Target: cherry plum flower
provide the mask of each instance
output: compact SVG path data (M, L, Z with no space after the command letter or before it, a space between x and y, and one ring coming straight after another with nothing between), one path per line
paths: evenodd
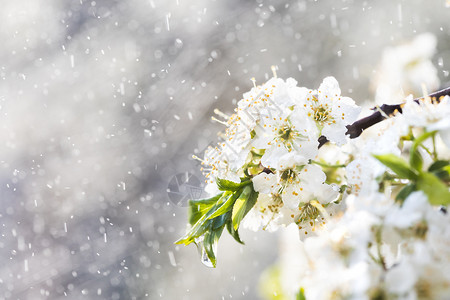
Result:
M300 230L301 236L306 236L325 224L327 218L332 215L338 206L332 202L337 199L338 193L337 188L325 183L326 177L322 170L314 165L308 164L301 167L296 167L292 165L283 170L279 170L276 174L267 174L263 172L253 178L253 183L255 190L265 197L270 194L276 204L276 210L277 218L265 218L265 220L269 220L280 225L288 225L293 223L297 224ZM273 204L272 202L266 211L273 213Z
M401 102L405 95L410 93L419 94L423 92L422 87L425 86L429 91L433 91L439 88L440 82L437 69L433 64L432 59L436 51L437 37L430 33L424 33L419 35L409 42L395 47L386 48L383 53L380 65L377 71L377 75L373 81L373 85L376 90L376 102L378 105L387 104L396 104Z
M351 98L342 96L337 80L333 77L326 77L323 81L318 90L310 90L306 97L306 100L304 106L306 110L308 117L314 121L317 125L321 134L325 136L328 140L342 146L346 142L345 135L347 125L355 121L359 114L361 109L355 103Z
M417 103L413 101L410 96L403 109L403 115L407 124L411 126L422 127L429 131L433 131L437 130L445 145L450 148L450 99L449 95L435 101L432 99L426 98Z
M283 168L282 162L287 156L295 161L291 161L299 164L306 163L317 155L318 149L318 132L313 124L306 119L295 114L296 110L292 111L287 109L275 114L265 111L261 119L259 126L255 129L256 134L253 143L254 148L265 149L265 153L261 159L261 163L268 168Z

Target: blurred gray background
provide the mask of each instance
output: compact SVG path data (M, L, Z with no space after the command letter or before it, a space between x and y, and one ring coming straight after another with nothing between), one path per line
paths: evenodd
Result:
M433 59L442 82L446 83L450 64L450 10L444 0L317 1L211 0L100 0L96 1L17 0L2 2L0 13L0 193L0 299L258 299L259 274L277 258L277 233L241 231L246 246L237 245L225 232L219 246L218 269L209 269L202 265L195 246L176 246L172 243L186 231L186 195L199 195L203 179L197 162L190 157L194 153L200 155L207 145L217 141L216 132L223 129L222 125L209 121L215 107L230 114L239 98L252 86L251 78L262 84L271 74L271 65L278 66L278 77L295 77L302 86L317 87L325 76L334 75L340 83L343 93L362 103L372 98L371 81L385 48L407 41L424 32L432 32L438 39L437 52ZM190 184L178 190L175 179L182 179L185 173L192 174Z

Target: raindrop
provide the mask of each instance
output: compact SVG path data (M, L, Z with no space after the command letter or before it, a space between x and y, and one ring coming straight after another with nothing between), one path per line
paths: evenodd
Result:
M197 246L197 249L201 257L201 262L206 266L210 268L213 268L214 266L207 254L205 250L203 241L203 237L199 237L201 238L197 238L195 242ZM216 253L217 248L213 246L214 250L213 248L214 253Z
M201 261L204 265L210 268L213 268L214 267L206 252L207 251L202 250L202 254Z
M183 47L183 43L181 39L177 38L175 41L175 47L177 48L181 48Z
M168 251L169 260L171 265L175 267L177 266L174 254L172 251Z

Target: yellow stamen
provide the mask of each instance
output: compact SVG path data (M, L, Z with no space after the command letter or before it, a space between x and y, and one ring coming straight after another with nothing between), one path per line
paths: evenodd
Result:
M230 125L228 124L227 123L212 116L211 119L214 121L224 125L228 127Z
M214 109L214 113L223 118L228 120L229 118L230 120L230 116L229 116L218 109L216 109L218 108Z
M328 220L330 217L322 205L323 204L320 204L317 200L313 200L309 202L309 203L320 211L320 212L324 217L324 218Z
M206 162L204 160L195 155L192 155L192 158L202 162Z
M275 66L271 66L271 69L273 73L273 77L277 78L277 74L276 71L277 67Z

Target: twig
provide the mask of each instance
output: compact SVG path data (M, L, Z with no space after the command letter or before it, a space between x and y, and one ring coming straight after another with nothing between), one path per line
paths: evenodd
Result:
M378 110L371 115L361 119L347 126L347 130L346 134L352 139L359 137L364 130L386 119L385 115L390 116L395 115L396 112L402 113L402 108L404 105L404 103L401 104L391 105L384 104L378 108L373 108ZM443 96L450 95L450 87L433 93L427 96L414 99L415 102L418 103L422 100L426 98L430 98L436 101L440 101ZM329 141L325 136L320 136L318 140L319 142L319 148Z

